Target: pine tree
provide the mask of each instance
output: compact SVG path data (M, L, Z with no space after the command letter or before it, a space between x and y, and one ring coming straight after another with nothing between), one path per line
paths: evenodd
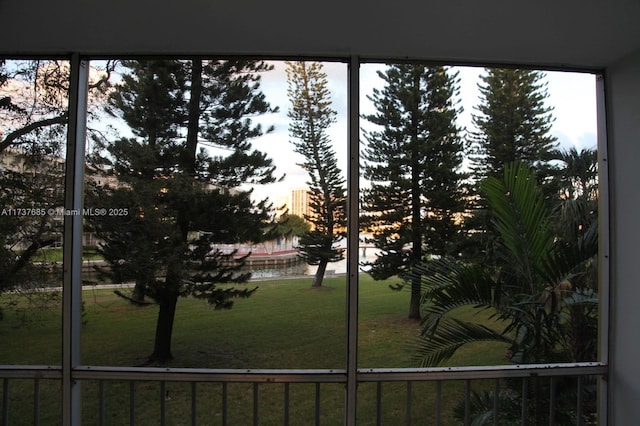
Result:
M548 96L542 73L538 71L515 69L504 69L492 68L487 70L487 74L482 76L479 85L482 98L477 110L479 114L473 116L473 123L478 130L472 134L473 155L471 156L473 172L478 181L487 176L502 177L505 164L518 161L540 169L540 173L545 173L546 163L553 158L551 154L556 145L556 139L549 134L553 119L551 114L552 108L546 106L545 101Z
M473 123L477 130L471 133L471 170L476 184L490 176L498 178L503 177L505 164L516 162L524 163L536 169L536 174L548 199L556 192L549 177L557 172L552 167L553 154L556 144L555 138L549 134L553 120L551 108L544 105L548 95L542 72L531 70L491 68L486 71L478 85L481 95L480 103L477 108L478 114L473 114ZM491 261L495 237L492 233L485 201L480 193L475 193L472 217L467 223L471 238L465 254L482 262Z
M261 61L213 61L196 59L186 61L139 61L125 63L127 74L112 96L111 111L124 119L136 137L117 139L106 144L101 160L109 163L121 187L96 186L88 199L118 207L129 213L126 217L93 217L93 225L103 242L101 250L113 271L123 278L135 278L141 281L139 289L159 306L154 347L149 361L162 362L172 359L171 344L174 319L178 298L189 296L205 299L216 308L231 308L233 298L250 296L254 290L243 287L219 288L221 283L243 284L251 275L240 271L245 259L216 248L217 244L258 242L270 237L271 207L266 200L253 202L248 191L237 189L242 183L267 183L273 181L274 167L266 155L252 148L251 139L263 134L263 130L251 121L250 116L273 111L259 89L259 73L272 68ZM201 145L217 149L212 153Z
M366 232L372 233L372 242L381 252L380 256L370 264L370 273L376 279L385 279L395 275L402 275L428 255L457 255L457 245L460 239L459 224L465 206L462 183L465 177L461 169L463 158L463 145L455 122L458 112L453 97L457 90L457 74L450 74L444 67L428 67L421 65L392 65L384 72L378 73L385 83L383 90L374 89L372 99L378 112L364 118L382 129L365 133L367 143L363 155L365 161L363 169L364 178L371 182L370 187L363 190L362 203L363 216L361 222ZM411 295L409 318L420 319L420 281L419 277L411 279Z
M151 60L147 61L122 61L126 71L122 76L122 80L108 99L107 110L111 115L122 118L137 138L108 141L105 148L113 160L111 164L113 173L117 176L120 188L101 187L89 192L87 203L95 205L108 197L111 208L132 209L130 218L125 224L120 217L99 219L100 225L98 229L104 242L101 248L102 255L112 265L104 275L116 281L135 279L135 286L130 299L136 303L145 303L146 286L154 280L163 266L159 261L164 258L153 250L156 241L168 232L162 218L165 213L162 202L158 198L166 183L163 177L172 173L168 170L175 161L173 152L168 151L187 119L185 95L188 91L187 82L189 76L184 63L170 60Z
M336 156L327 134L328 127L335 122L336 113L331 107L330 93L327 87L327 76L322 70L322 64L317 62L287 62L288 95L292 104L287 115L291 120L289 131L295 151L305 159L299 164L309 175L308 185L310 190L310 213L306 218L313 227L299 239L299 250L302 258L309 264L318 266L312 285L314 287L321 286L328 262L337 262L344 258L343 251L334 245L345 235L346 213L345 180L337 164Z

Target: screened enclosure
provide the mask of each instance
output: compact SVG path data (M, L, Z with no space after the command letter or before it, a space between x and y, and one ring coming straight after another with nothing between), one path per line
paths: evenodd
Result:
M378 424L402 417L407 424L461 421L579 423L596 422L605 400L601 385L608 371L599 331L607 328L608 281L598 265L603 196L596 94L603 89L597 75L510 68L458 67L427 63L370 63L231 58L130 58L94 59L75 57L71 61L7 59L3 64L4 127L3 140L4 255L3 312L3 420L30 419L43 424L62 419L99 423L163 424L190 420L192 424L333 423ZM506 202L533 209L527 218L500 208ZM514 243L508 220L530 228Z

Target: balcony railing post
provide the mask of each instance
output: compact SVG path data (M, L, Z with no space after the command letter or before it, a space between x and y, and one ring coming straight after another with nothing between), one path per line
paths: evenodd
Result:
M442 382L443 381L439 380L436 383L436 425L440 425L441 424L442 402Z
M290 387L289 383L285 383L284 386L284 425L287 426L289 425L289 415L290 393Z
M550 377L550 390L549 413L549 426L555 426L556 422L556 382L553 377Z
M254 426L258 426L259 422L259 392L258 383L254 383L253 386L253 422Z
M407 426L411 425L412 403L412 383L411 381L407 381L407 394L406 415L406 422Z
M105 384L104 380L100 380L99 383L99 425L102 426L105 424L106 408Z
M577 377L576 393L577 391L576 408L576 426L583 426L584 422L583 421L583 395L582 397L583 389L583 380L582 376Z
M166 382L162 381L160 384L160 424L161 426L165 426L166 422L166 402L168 399L168 392L166 388Z
M467 426L471 424L471 380L466 378L465 383L465 405L464 422L465 426Z
M494 426L498 426L499 422L499 405L500 387L500 383L499 379L495 379L494 388L494 396L493 417L493 424Z
M223 382L222 385L222 408L221 406L222 412L222 422L223 426L227 426L228 422L228 401L227 382Z
M315 390L315 424L316 426L320 426L321 402L320 391L321 391L320 384L321 383L316 383Z
M378 381L376 385L376 425L379 426L382 424L382 382Z
M3 388L2 411L2 426L9 426L9 379L4 377L3 384Z
M134 426L135 422L135 383L132 379L132 381L130 381L130 408L129 412L130 422L130 426Z
M191 393L192 419L192 423L191 421L192 426L195 426L197 423L197 383L192 381L191 386Z
M528 380L526 377L522 379L522 391L521 414L521 425L526 426L528 417L528 407L529 389Z
M33 422L34 426L39 426L40 424L40 380L41 379L37 378L34 381L34 417Z

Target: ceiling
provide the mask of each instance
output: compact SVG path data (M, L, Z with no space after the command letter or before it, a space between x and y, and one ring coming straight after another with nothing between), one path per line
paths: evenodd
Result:
M533 1L511 0L399 0L377 3L361 0L326 0L322 2L305 2L290 0L112 0L107 2L95 0L0 0L0 55L63 54L74 52L91 55L156 54L235 54L340 58L357 55L366 60L401 58L472 64L524 64L553 68L602 69L640 50L640 0L543 0Z

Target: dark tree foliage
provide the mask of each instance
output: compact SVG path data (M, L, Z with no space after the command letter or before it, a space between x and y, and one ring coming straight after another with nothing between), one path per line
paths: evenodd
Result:
M278 235L286 238L299 237L304 235L310 231L311 227L309 223L303 218L297 215L293 214L285 213L278 218L277 223L277 231Z
M556 139L549 134L553 119L551 114L552 108L546 106L545 101L548 96L542 72L532 70L491 68L482 76L479 85L481 99L477 114L472 117L477 131L472 134L472 167L477 181L489 176L502 177L505 164L516 161L544 170L552 158L552 151L556 146Z
M525 163L506 164L503 178L488 177L481 184L481 189L487 198L494 230L497 237L493 263L444 259L424 265L423 281L425 294L423 308L425 313L421 335L416 342L416 359L420 366L436 366L448 360L461 348L469 344L496 342L495 350L505 350L508 360L515 364L597 361L599 315L597 285L598 222L551 213L536 178L536 171ZM548 401L544 401L550 390L548 381L532 380L525 389L521 382L507 381L496 396L483 390L467 409L466 418L471 414L473 423L482 424L491 419L495 396L501 402L518 401L517 407L501 404L500 417L507 425L519 423L522 415L523 401L527 401L527 414L535 424L544 424L549 420ZM574 382L561 379L553 384L557 389L557 414L566 413L574 409L577 396ZM460 319L458 314L461 308L490 312L493 320L490 324ZM585 404L582 422L595 414L595 406ZM593 401L595 387L586 386L582 398ZM574 205L578 198L565 198L560 204ZM567 167L565 172L568 182L575 179ZM575 227L576 219L583 227ZM571 421L576 421L574 412Z
M598 165L597 152L595 149L583 148L579 150L574 147L564 150L555 150L552 152L553 158L561 163L556 174L554 175L554 179L558 181L559 197L563 199L577 199L596 200L598 195Z
M45 60L0 60L0 205L7 215L0 216L0 291L9 288L17 289L43 286L60 278L50 273L42 273L43 268L33 265L35 258L46 260L46 250L62 240L62 216L50 213L62 210L64 189L64 151L68 115L69 61ZM104 92L113 64L107 61L102 69L92 68L89 86L89 97L95 98ZM90 107L88 119L92 119Z
M149 359L153 362L164 362L172 358L171 341L176 304L180 297L191 296L204 299L216 308L231 308L234 298L251 296L254 289L219 284L243 284L251 277L240 270L245 260L233 251L224 251L220 245L261 241L271 237L272 209L266 200L253 202L249 192L238 188L243 183L272 183L274 167L265 154L253 148L251 139L263 134L263 129L253 123L249 117L274 111L260 92L259 73L272 68L261 61L194 60L129 61L124 63L124 75L110 98L110 112L122 118L131 129L135 137L108 141L96 157L99 173L109 173L118 180L109 184L94 185L86 197L95 206L117 207L127 214L120 217L99 216L91 219L101 242L100 250L111 267L104 272L119 280L136 280L136 287L131 299L140 301L144 295L159 305L154 350Z
M489 68L478 85L481 95L480 103L477 107L477 114L473 114L473 122L476 129L470 136L471 153L470 157L472 174L476 183L490 176L502 177L505 164L518 161L534 168L551 207L557 189L549 178L558 171L553 168L554 151L557 145L555 137L549 135L553 120L551 107L544 105L548 95L542 72L536 70ZM492 253L495 249L495 237L491 231L485 198L477 190L473 196L472 217L465 225L471 238L464 250L465 256L482 262L492 262Z
M480 341L494 341L510 343L508 357L515 363L574 362L595 360L597 351L597 284L593 273L598 251L598 225L596 221L571 241L555 233L556 220L547 209L542 192L536 181L534 170L524 163L507 164L503 180L491 177L482 182L481 189L487 196L492 216L492 223L498 236L496 265L462 262L450 259L443 259L436 263L420 265L434 273L422 276L426 292L424 304L427 315L423 323L423 341L418 351L421 366L436 365L450 358L457 349L469 343ZM472 321L461 321L451 316L461 306L469 306L479 310L494 309L496 322L491 328Z
M585 148L579 150L575 148L570 149L554 151L554 156L559 162L557 171L553 178L553 183L558 192L551 209L552 222L558 245L568 250L575 246L575 242L584 239L591 233L597 232L598 224L598 200L599 196L597 150ZM594 260L583 265L580 286L597 291L598 287L597 262Z
M428 67L420 65L394 65L378 75L386 82L382 90L374 89L371 99L375 104L377 113L364 117L381 129L365 133L366 147L363 152L364 165L363 170L364 178L371 182L371 187L363 189L361 222L364 230L372 234L371 242L381 251L381 255L369 265L371 275L376 279L385 279L395 275L402 275L427 256L456 255L461 237L460 232L461 216L465 209L463 182L465 175L461 170L463 158L463 145L455 122L458 112L453 99L457 90L457 75L449 73L444 67ZM420 280L413 278L411 282L410 318L420 319Z
M51 208L61 208L63 191L62 184L63 161L60 157L64 140L67 111L65 103L68 80L68 69L65 62L49 61L0 61L0 143L0 205L4 213L0 218L0 290L27 285L34 271L28 271L32 258L39 250L49 247L61 238L61 221L56 221L47 213Z
M14 288L41 287L47 284L47 278L55 278L49 274L40 274L42 268L32 267L34 255L60 241L62 230L62 220L56 220L47 212L62 207L64 162L61 156L66 134L67 110L66 101L68 85L68 64L64 61L40 61L36 60L4 61L0 62L0 207L4 211L0 219L0 290Z
M299 165L309 174L310 208L311 213L304 218L311 223L311 230L300 237L299 244L300 255L309 265L319 265L312 284L313 287L321 286L328 262L337 262L344 258L342 250L334 246L345 235L346 211L345 180L337 164L336 156L327 133L329 126L334 123L336 113L331 107L330 93L327 87L327 76L322 70L322 64L317 62L287 62L288 93L291 104L288 115L291 120L289 131L296 152L305 158Z

